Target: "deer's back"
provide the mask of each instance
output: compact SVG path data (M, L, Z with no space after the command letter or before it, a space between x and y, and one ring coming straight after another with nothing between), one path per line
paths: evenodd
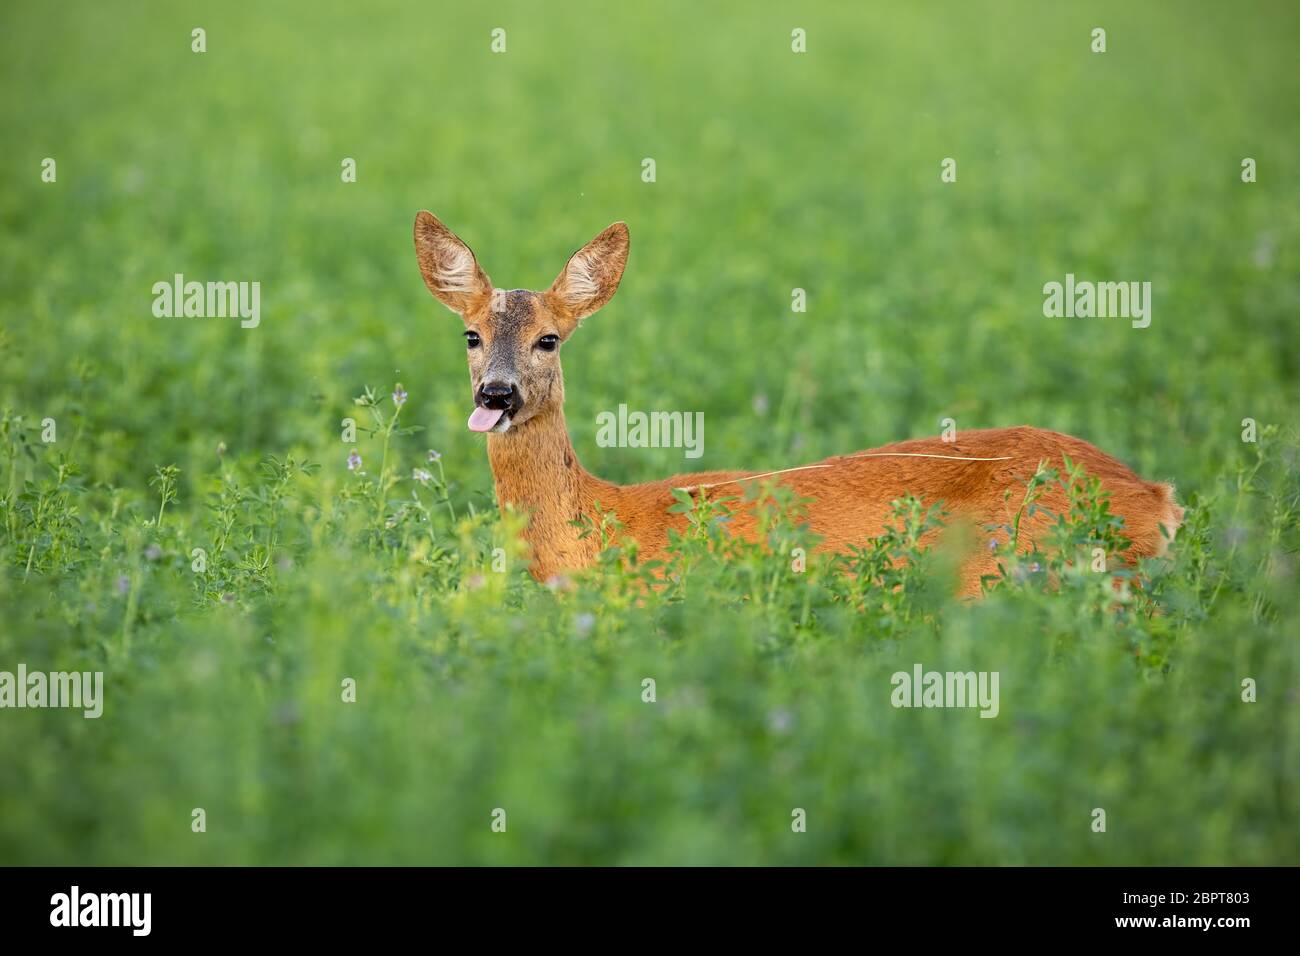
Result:
M1111 512L1125 518L1125 535L1133 542L1126 559L1163 553L1168 540L1158 526L1165 524L1171 537L1183 518L1169 485L1146 481L1121 462L1082 439L1048 430L1024 426L961 432L953 442L936 437L909 440L788 469L758 480L784 484L809 501L804 507L810 528L822 538L820 549L839 551L880 535L889 519L891 503L909 493L928 504L941 502L951 520L967 522L980 528L1011 523L1023 500L1026 484L1042 462L1064 474L1064 457L1079 464L1109 492ZM675 499L671 489L684 487L712 498L743 495L747 482L736 481L763 472L731 471L679 475L665 480L621 487L615 509L646 559L662 558L669 528L686 529L685 516L667 514ZM978 593L979 575L995 571L996 555L987 547L972 552L962 574L962 592ZM1021 521L1022 548L1043 539L1052 519L1042 512ZM1057 482L1044 486L1038 504L1055 514L1068 508L1068 496ZM751 539L755 533L755 515L733 502L732 532Z

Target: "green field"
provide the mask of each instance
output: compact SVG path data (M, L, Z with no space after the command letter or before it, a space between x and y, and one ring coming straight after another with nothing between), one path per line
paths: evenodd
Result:
M64 709L0 709L0 864L1300 864L1300 654L1297 650L1300 349L1300 14L1293 3L660 3L326 4L20 3L0 15L0 669L103 671L103 716ZM624 483L713 468L775 469L957 427L1035 425L1079 435L1177 490L1189 517L1169 561L1149 563L1139 596L1117 608L1103 576L1011 574L976 604L948 598L937 561L898 535L875 576L847 579L818 559L795 575L788 551L803 536L783 519L766 544L738 548L711 522L682 544L673 586L646 595L616 559L557 593L528 577L511 518L499 516L482 438L464 427L471 405L460 323L428 295L415 263L410 226L428 207L470 244L497 286L546 288L572 251L615 219L629 223L633 251L619 294L564 346L569 432L586 468ZM704 453L597 446L596 415L619 407L705 412ZM890 675L925 669L1000 673L1000 713L892 707ZM1065 278L1152 282L1152 320L1044 317L1042 287ZM154 316L152 284L186 279L260 282L261 321ZM354 400L372 388L387 424L397 381L410 395L386 440ZM1079 545L1096 538L1095 511L1065 529ZM355 445L340 440L345 417L363 426ZM940 181L943 158L957 159L957 182ZM791 52L792 29L806 29L807 53Z

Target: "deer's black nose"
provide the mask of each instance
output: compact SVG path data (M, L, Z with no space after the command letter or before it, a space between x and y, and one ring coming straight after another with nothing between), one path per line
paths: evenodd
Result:
M481 386L479 392L479 402L484 408L505 410L512 412L517 411L520 404L518 389L512 384L493 382Z

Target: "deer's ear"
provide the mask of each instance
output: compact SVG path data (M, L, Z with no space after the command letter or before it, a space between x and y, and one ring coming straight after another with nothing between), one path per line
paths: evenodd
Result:
M572 255L546 295L554 311L568 320L573 326L608 302L618 288L627 260L630 243L629 233L625 222L616 222L608 227L592 240Z
M429 211L419 211L414 226L414 239L418 262L426 285L436 298L450 309L463 315L485 298L490 297L492 289L491 282L479 266L471 249Z

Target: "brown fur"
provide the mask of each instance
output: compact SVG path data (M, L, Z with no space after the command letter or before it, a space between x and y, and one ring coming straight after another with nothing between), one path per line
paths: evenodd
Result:
M575 254L547 293L517 291L496 295L467 247L428 212L418 214L415 246L427 286L482 337L483 347L470 350L471 381L476 393L485 376L514 375L525 402L506 430L488 433L487 444L499 502L530 514L525 536L532 553L531 573L540 580L591 564L599 547L595 535L582 539L574 520L612 510L646 561L665 558L668 528L685 529L685 516L668 513L674 488L710 486L709 495L740 495L750 471L723 471L681 475L654 482L621 486L594 477L579 464L565 425L559 351L539 352L534 343L548 333L567 339L579 322L615 294L628 255L628 233L623 223L614 224ZM1023 499L1023 487L1041 462L1062 471L1065 455L1098 479L1109 494L1111 512L1125 518L1125 536L1132 542L1124 560L1162 554L1184 517L1169 485L1145 481L1122 463L1079 438L1037 428L1024 426L964 432L952 443L933 437L900 442L862 453L889 457L834 456L815 464L829 466L787 471L770 477L810 500L805 515L823 550L840 551L879 535L888 521L891 502L909 493L928 503L942 502L951 519L966 520L978 527L1011 523ZM981 576L996 573L997 554L981 546L970 553L960 571L960 593L978 595ZM1021 541L1043 544L1051 520L1042 512L1021 520ZM1044 486L1040 506L1057 514L1069 508L1065 491L1055 482ZM733 532L749 539L755 535L755 515L742 509L729 522ZM900 456L918 454L1009 460L975 461ZM459 272L450 279L439 272L449 264ZM468 253L472 269L458 254ZM461 280L472 278L469 292Z

